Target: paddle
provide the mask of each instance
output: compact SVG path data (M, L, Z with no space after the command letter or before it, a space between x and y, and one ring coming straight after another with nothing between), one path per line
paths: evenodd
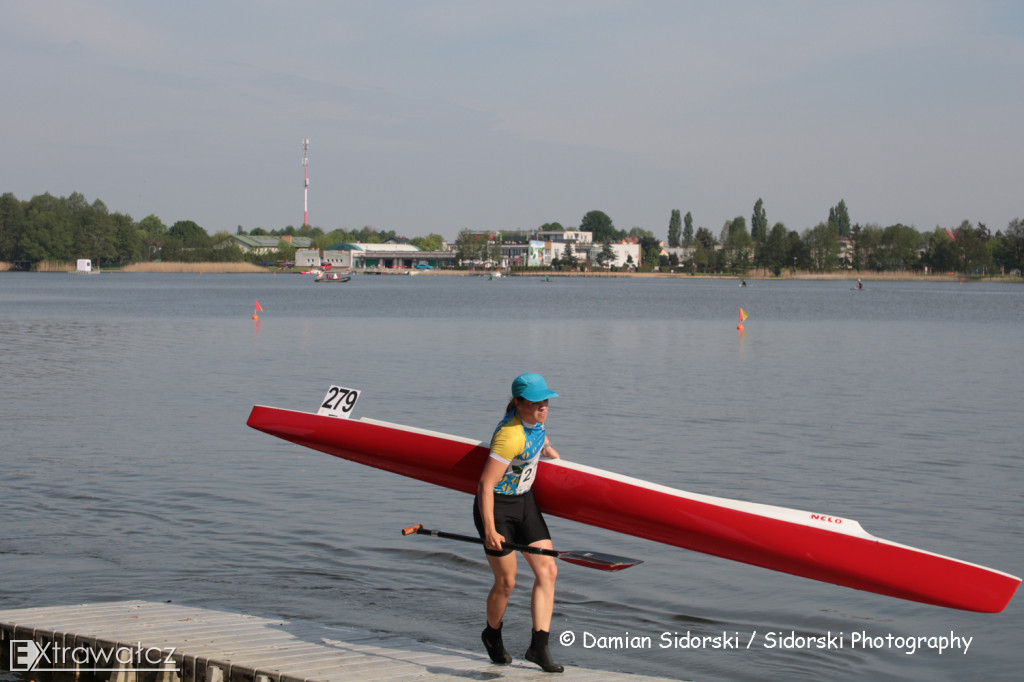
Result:
M549 556L571 563L599 570L610 571L622 570L641 563L640 560L600 553L585 551L560 551L507 542L503 542L503 547L509 549L527 553ZM483 540L476 536L470 536L435 530L425 529L420 523L402 530L403 535L417 534L479 544L484 544Z

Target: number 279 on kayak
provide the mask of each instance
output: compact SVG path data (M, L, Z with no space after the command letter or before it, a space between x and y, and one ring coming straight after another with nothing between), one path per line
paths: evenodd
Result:
M332 385L326 395L318 411L318 414L348 419L357 401L360 394L360 390L341 387Z

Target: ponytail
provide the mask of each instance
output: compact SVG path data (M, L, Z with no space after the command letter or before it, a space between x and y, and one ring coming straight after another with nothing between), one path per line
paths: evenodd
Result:
M517 408L516 398L512 397L508 403L505 412L506 415L511 412L515 412Z

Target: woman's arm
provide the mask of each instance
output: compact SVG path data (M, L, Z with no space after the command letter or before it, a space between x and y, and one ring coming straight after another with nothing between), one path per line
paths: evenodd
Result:
M545 443L541 451L541 455L547 458L552 459L560 459L560 455L550 444L548 437L545 434Z
M485 547L494 550L500 550L505 538L496 531L494 520L494 488L504 475L508 467L508 462L489 456L480 478L477 491L479 509L485 532Z

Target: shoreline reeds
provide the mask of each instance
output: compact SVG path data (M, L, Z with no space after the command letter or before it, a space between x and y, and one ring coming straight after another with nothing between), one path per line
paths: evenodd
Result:
M209 273L213 274L236 273L267 273L268 268L246 262L145 262L127 265L116 271L135 273L147 272L152 273Z

